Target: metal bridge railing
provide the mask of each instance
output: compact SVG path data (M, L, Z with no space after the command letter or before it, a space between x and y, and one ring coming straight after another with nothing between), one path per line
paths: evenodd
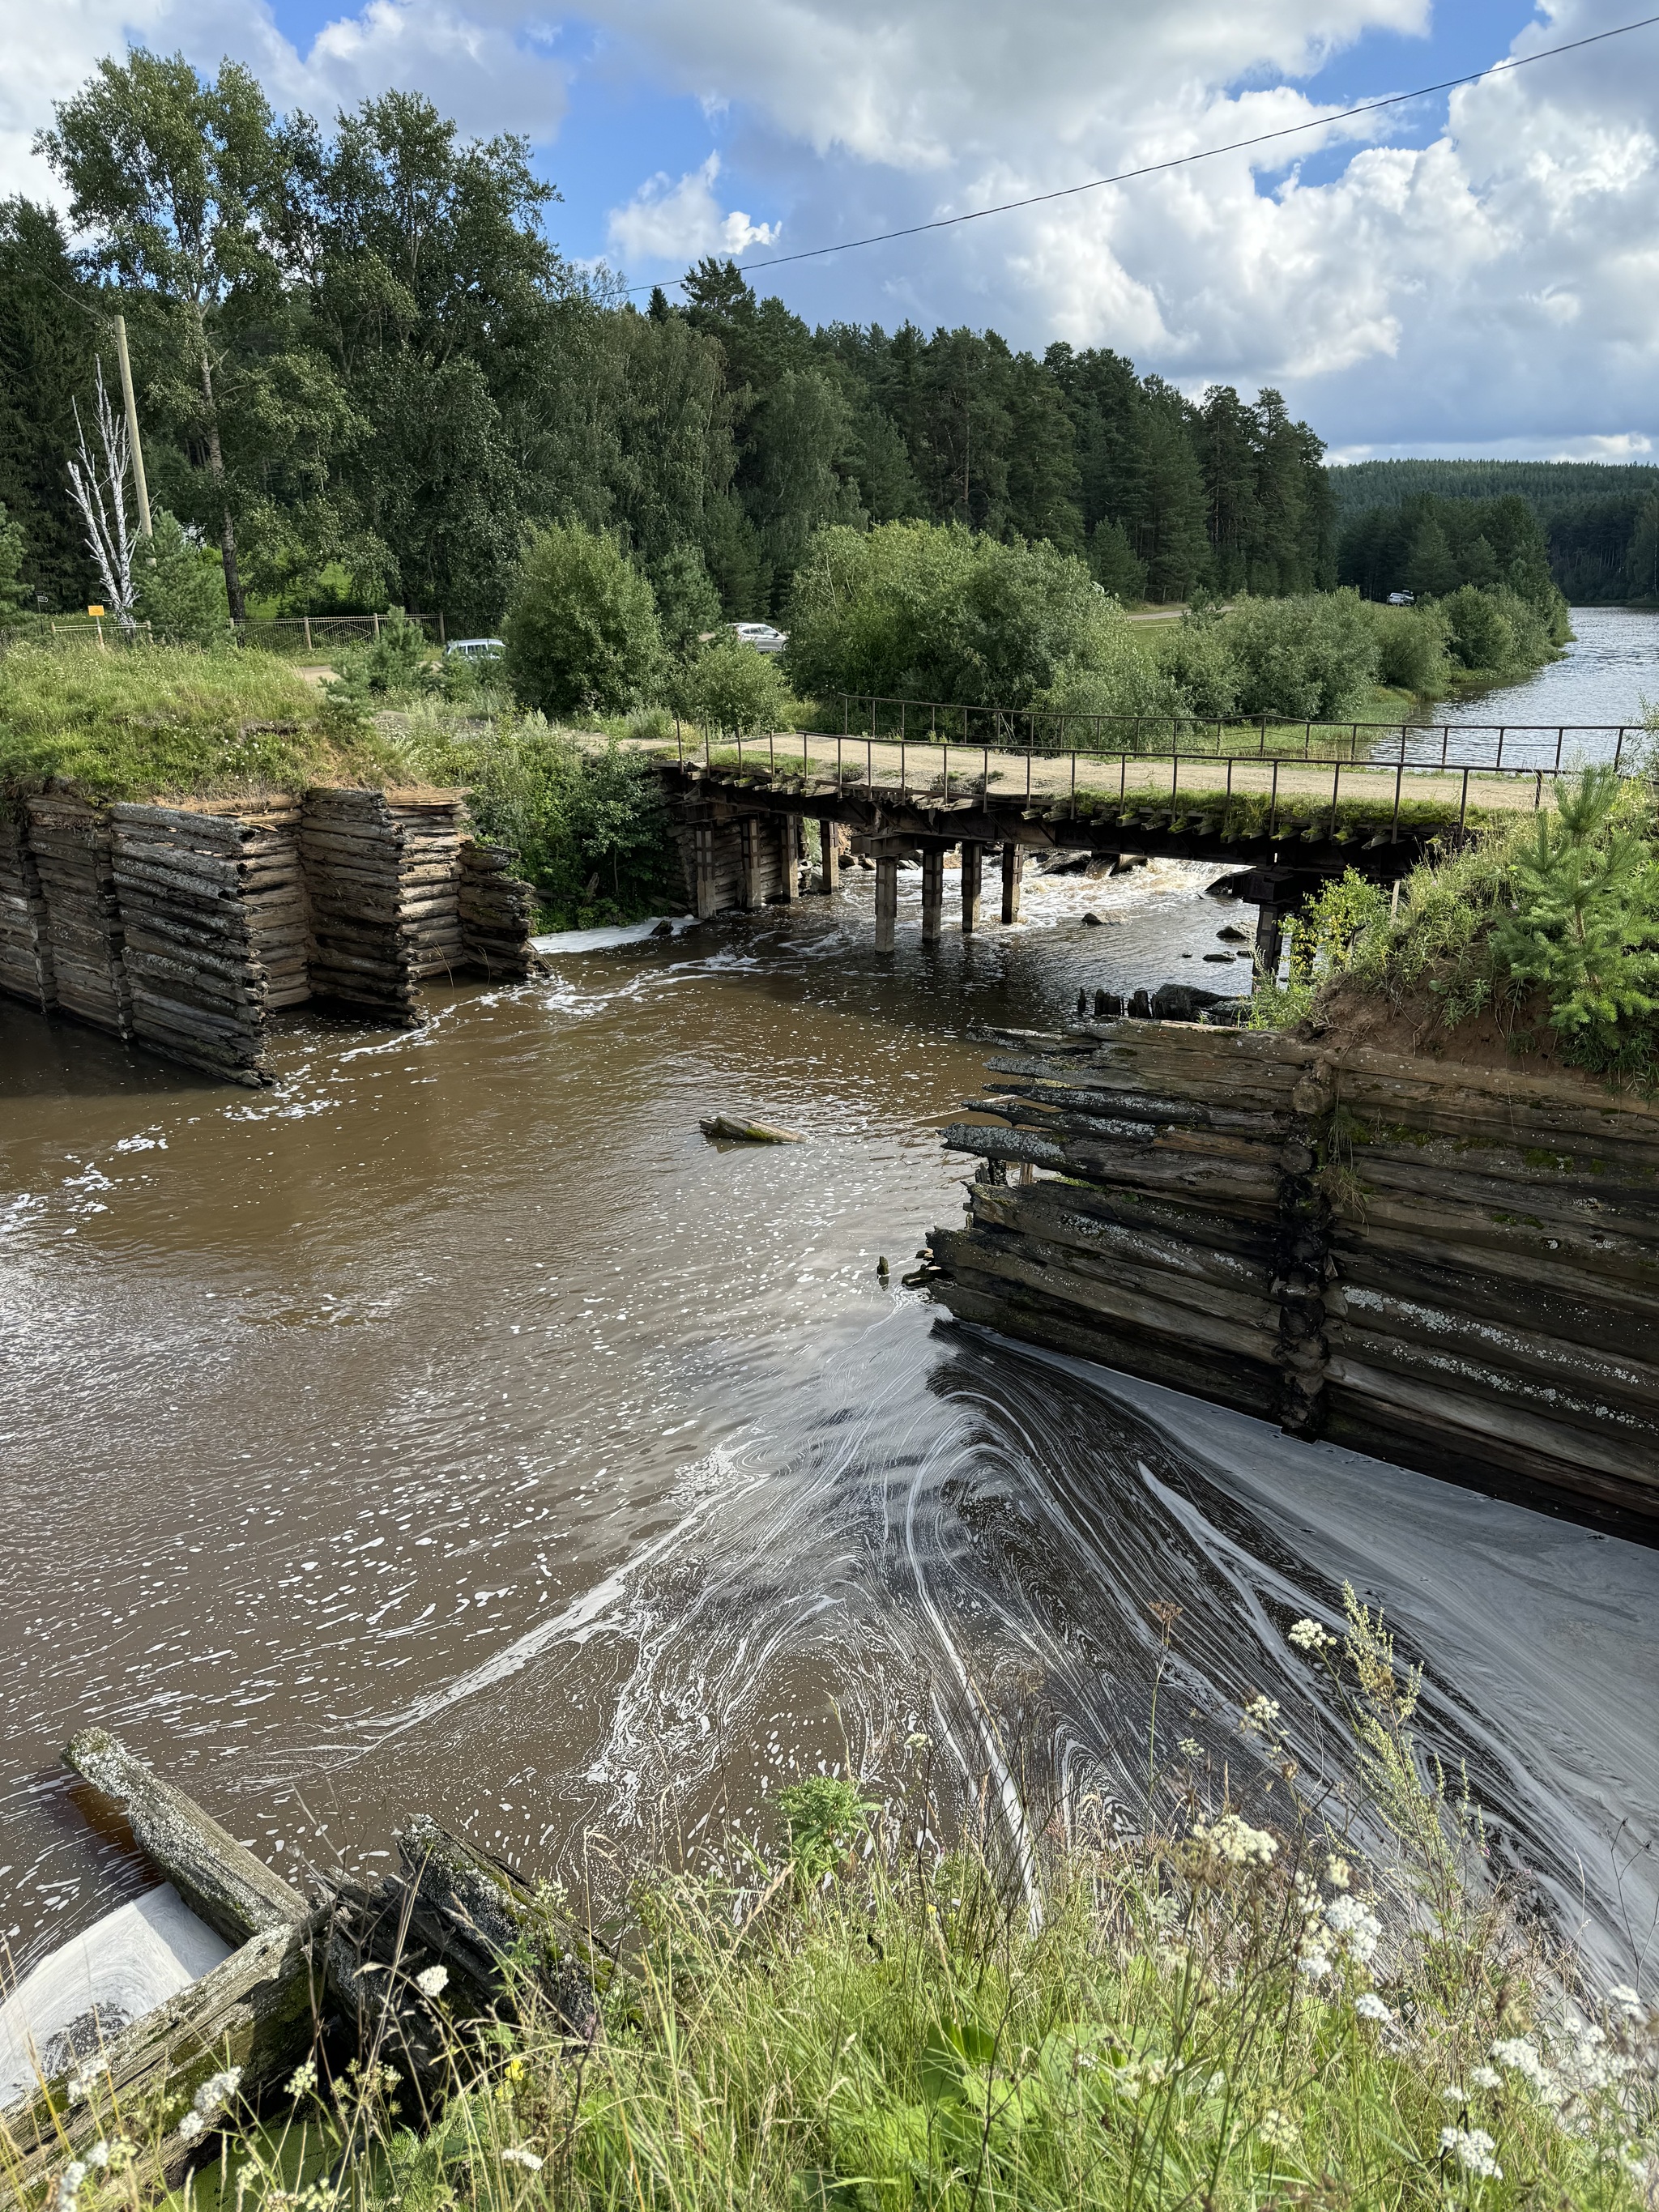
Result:
M1413 751L1408 741L1425 733L1408 726L1352 724L1345 727L1398 740L1390 747L1368 752L1313 753L1312 733L1326 726L1309 721L1304 751L1268 751L1264 744L1231 751L1182 745L1179 729L1167 752L1157 745L1099 747L950 739L934 725L912 736L811 732L725 736L676 724L679 763L732 768L739 778L763 771L767 780L832 780L836 794L878 791L922 803L959 805L978 796L1065 805L1073 814L1106 806L1170 809L1172 822L1184 803L1220 811L1219 834L1228 836L1237 808L1266 800L1265 835L1274 836L1324 821L1334 835L1346 795L1352 822L1373 830L1372 842L1398 842L1406 799L1428 813L1413 826L1462 830L1468 822L1472 783L1477 808L1536 811L1543 806L1545 786L1577 771L1565 742L1596 726L1548 726L1557 742L1547 763L1504 758L1504 736L1521 727L1504 725L1489 759L1450 759L1444 738L1437 750ZM1622 743L1613 745L1612 763L1625 775L1648 769ZM1099 718L1090 722L1132 722L1150 734L1151 718ZM1607 735L1634 736L1639 726L1605 726ZM1189 780L1196 770L1206 779L1196 791Z

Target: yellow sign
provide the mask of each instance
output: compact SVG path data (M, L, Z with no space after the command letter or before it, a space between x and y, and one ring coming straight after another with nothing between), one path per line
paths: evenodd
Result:
M87 611L89 617L102 617L105 612L104 607L100 605L88 605Z

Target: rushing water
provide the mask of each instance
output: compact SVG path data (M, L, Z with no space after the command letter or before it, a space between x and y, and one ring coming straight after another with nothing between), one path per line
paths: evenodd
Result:
M1058 879L1031 889L1025 925L921 951L908 896L896 957L876 957L867 876L836 901L551 955L551 979L441 1000L423 1031L393 1036L304 1012L284 1020L275 1091L236 1094L10 1006L0 1011L0 1468L5 1498L0 1926L24 1965L144 1881L118 1835L90 1824L56 1762L77 1724L112 1724L279 1864L373 1860L422 1808L536 1869L554 1867L580 1823L613 1835L757 1812L769 1781L822 1761L891 1777L911 1731L924 1728L975 1776L1015 1759L1139 1817L1161 1603L1179 1607L1158 1713L1158 1764L1188 1735L1256 1789L1270 1778L1237 1729L1243 1699L1274 1696L1304 1768L1340 1768L1340 1727L1282 1630L1304 1611L1335 1618L1343 1580L1382 1604L1427 1674L1427 1727L1468 1769L1499 1855L1621 1972L1647 1948L1659 1901L1659 1554L953 1327L897 1279L933 1223L957 1218L965 1164L942 1156L936 1129L979 1085L987 1024L1054 1020L1085 987L1244 976L1202 959L1231 916L1176 867L1107 884ZM705 1143L697 1117L723 1106L794 1125L806 1141L766 1151Z

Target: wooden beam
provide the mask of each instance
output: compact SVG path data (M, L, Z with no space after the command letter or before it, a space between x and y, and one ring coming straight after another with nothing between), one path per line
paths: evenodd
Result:
M784 902L793 902L799 893L798 857L799 843L799 817L793 814L786 814L781 818L779 830L781 897Z
M826 895L834 895L838 884L839 855L836 825L833 819L826 816L819 823L822 878L822 889Z
M883 856L876 860L876 949L879 951L890 951L895 949L897 902L898 860L895 857Z
M964 842L961 848L961 869L962 929L964 935L973 934L979 927L981 893L981 868L983 848L978 842Z
M124 1806L137 1844L173 1883L191 1909L228 1942L240 1944L258 1931L298 1923L309 1911L306 1899L174 1786L161 1778L114 1736L95 1727L76 1735L64 1753L66 1763L96 1788Z
M1001 921L1006 927L1019 921L1023 884L1024 848L1017 842L1011 840L1004 842L1002 848L1002 896Z
M922 899L921 936L924 945L936 944L941 936L944 898L944 851L937 847L928 847L922 854Z

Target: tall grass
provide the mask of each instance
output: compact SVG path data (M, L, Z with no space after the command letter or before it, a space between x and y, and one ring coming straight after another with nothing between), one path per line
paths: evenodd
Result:
M0 803L59 777L98 800L297 790L319 780L385 781L389 761L374 731L354 715L339 714L281 659L258 651L139 645L109 651L80 642L55 647L25 642L0 653Z

